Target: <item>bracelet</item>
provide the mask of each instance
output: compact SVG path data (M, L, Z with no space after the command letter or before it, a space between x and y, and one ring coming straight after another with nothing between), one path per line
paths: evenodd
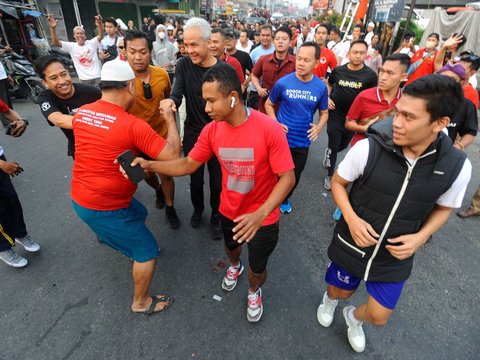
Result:
M460 150L463 151L464 151L464 145L459 141L458 140L455 144L459 146L460 146Z

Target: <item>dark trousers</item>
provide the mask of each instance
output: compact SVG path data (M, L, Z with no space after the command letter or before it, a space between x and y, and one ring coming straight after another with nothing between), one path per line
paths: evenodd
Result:
M295 184L291 191L290 192L287 197L287 199L291 197L294 191L298 185L302 173L305 167L308 158L309 148L290 148L290 150L295 168L294 167L295 180Z
M26 226L24 220L22 207L17 194L14 188L9 175L0 170L0 224L1 228L0 235L0 252L10 249L14 243L14 239L23 237L27 235ZM5 155L1 155L0 159L6 161Z
M218 213L220 202L220 197L222 182L222 175L220 165L215 155L213 155L211 159L207 162L207 166L209 174L210 196L210 204L212 211L213 215L219 214ZM190 189L191 201L196 213L202 213L204 209L204 194L203 190L204 180L204 169L205 165L203 165L190 175ZM183 143L183 150L186 157L190 151L194 146L197 140L198 135L187 129L185 129Z
M331 151L330 156L330 166L328 169L328 175L329 177L333 176L336 164L337 154L347 148L351 141L355 133L356 132L349 131L344 128L337 127L339 128L327 128L328 140L328 147Z
M12 103L10 95L8 89L8 79L2 79L4 80L0 80L0 99L6 104L7 104L10 109L12 109ZM6 128L10 122L4 115L0 115L2 123Z

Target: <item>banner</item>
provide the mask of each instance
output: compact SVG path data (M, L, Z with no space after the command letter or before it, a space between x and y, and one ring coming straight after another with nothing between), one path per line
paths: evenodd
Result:
M374 9L373 22L399 22L402 18L405 0L375 0Z

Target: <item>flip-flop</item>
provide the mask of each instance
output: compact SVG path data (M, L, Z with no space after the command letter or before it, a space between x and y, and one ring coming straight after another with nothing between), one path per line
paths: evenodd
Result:
M169 308L172 305L174 298L170 296L166 295L165 295L161 297L154 296L150 296L152 300L152 302L149 307L149 308L143 311L135 311L133 312L138 313L150 316L150 315L162 312ZM161 310L155 311L156 305L161 302L166 302L166 304Z

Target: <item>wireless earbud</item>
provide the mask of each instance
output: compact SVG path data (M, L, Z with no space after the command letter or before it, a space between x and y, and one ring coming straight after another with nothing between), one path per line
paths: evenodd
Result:
M232 96L231 99L231 106L229 107L233 108L235 104L235 97Z

